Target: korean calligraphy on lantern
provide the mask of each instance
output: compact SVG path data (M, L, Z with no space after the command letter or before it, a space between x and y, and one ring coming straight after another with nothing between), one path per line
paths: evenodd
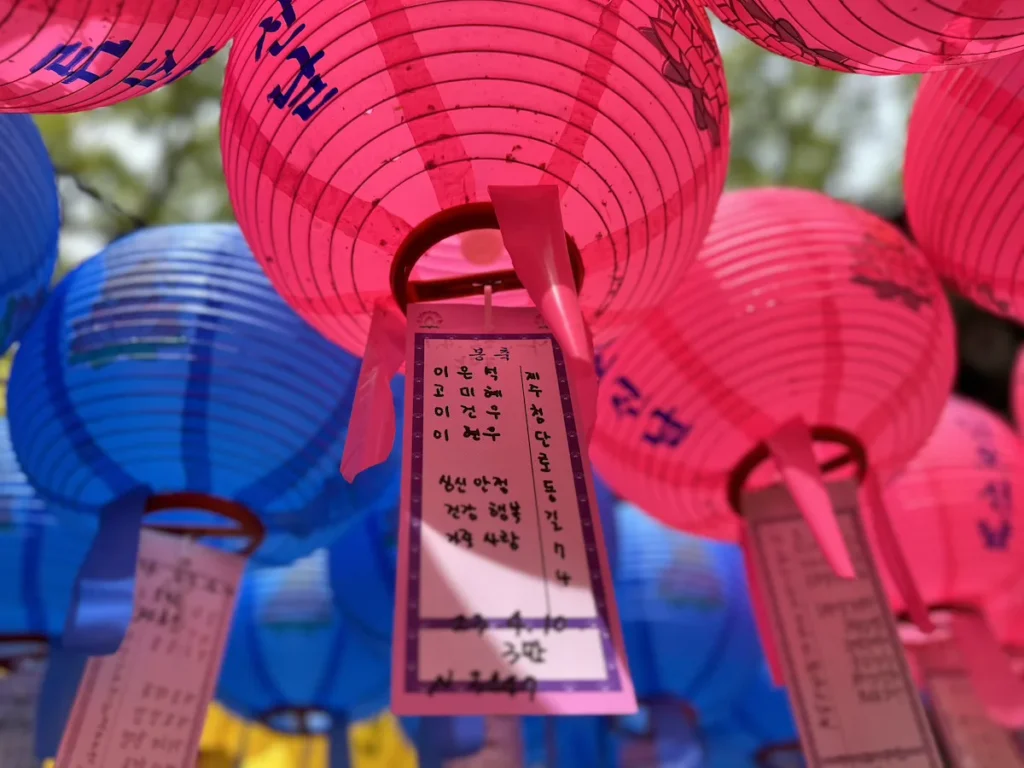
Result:
M807 524L783 486L777 486L747 494L742 507L750 527L754 562L765 599L809 766L873 766L909 768L938 768L942 765L928 727L879 578L872 562L856 504L856 487L851 480L830 484L830 493L858 578L847 580L835 576Z
M1018 751L1012 735L989 717L977 696L958 646L950 638L934 642L926 642L913 650L922 671L924 686L936 717L936 721L946 749L957 768L987 768L994 765L1003 768L1024 768L1024 756Z
M56 768L190 768L194 763L208 705L213 694L244 564L244 559L172 536L143 530L139 553L134 618L119 650L110 656L89 659L56 761Z
M975 455L975 467L991 473L982 482L978 492L982 501L987 505L991 513L977 521L977 532L985 549L1005 551L1013 534L1013 478L1016 468L1008 466L999 451L991 425L982 419L971 418L967 415L960 415L956 423L972 443Z
M400 555L400 632L404 668L396 669L392 707L400 714L458 714L467 710L506 715L538 713L555 698L563 713L631 712L635 706L626 668L596 509L576 431L565 362L551 334L537 332L536 311L494 308L495 333L478 334L480 308L430 304L432 314L443 316L443 327L425 332L411 323L409 460L411 464L402 515L409 514L408 536ZM458 325L466 317L465 332Z
M34 736L38 702L46 663L40 659L27 658L13 660L9 672L0 682L0 764L6 768L35 768L39 764L34 755Z

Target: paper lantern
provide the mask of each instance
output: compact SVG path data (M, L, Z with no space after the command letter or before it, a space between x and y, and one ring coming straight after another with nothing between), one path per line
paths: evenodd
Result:
M1021 321L1024 317L1024 275L1020 272L1024 233L1019 213L1024 206L1024 193L1019 182L1024 162L1024 79L1019 55L956 70L924 76L911 115L907 142L904 179L907 216L916 239L942 277L952 282L956 289L991 312Z
M606 5L554 0L528 5L495 0L437 4L418 0L376 0L344 6L310 0L263 0L251 23L239 33L229 57L221 131L226 180L240 226L281 295L328 338L361 353L375 302L391 295L391 279L434 244L460 232L497 227L488 185L555 185L560 189L563 221L585 275L579 303L597 335L630 321L665 295L685 271L704 236L725 178L730 123L721 60L705 12L695 0L626 0Z
M48 501L98 514L142 488L150 497L148 509L159 524L186 526L235 525L245 535L224 539L223 547L265 541L254 557L268 561L307 552L328 540L363 508L395 503L398 480L397 456L350 486L337 478L360 362L329 344L280 300L253 259L237 228L229 225L183 225L147 229L116 242L65 277L23 341L13 367L8 396L13 444L27 475Z
M893 3L877 0L708 0L708 6L724 23L770 52L810 65L831 70L879 75L923 72L978 62L1024 49L1024 13L1016 0L965 0L958 2Z
M195 70L222 48L248 13L254 0L179 0L169 3L114 0L52 0L48 2L17 1L5 3L3 16L0 20L0 111L42 113L74 112L99 108L141 95L171 83Z
M1024 475L1024 454L1018 437L1002 419L976 403L955 396L950 399L933 434L912 461L886 488L886 501L894 527L906 551L908 562L923 597L930 605L980 608L993 596L1019 589L1024 580L1024 541L1019 530L1024 487L1018 484ZM892 595L899 609L898 596Z
M0 176L6 181L0 196L0 229L4 234L0 249L0 299L3 303L0 319L0 353L6 351L23 333L45 299L58 254L58 238L60 223L60 206L53 166L38 130L30 117L23 115L1 115L0 120Z
M0 657L45 652L44 644L61 635L77 575L91 544L96 528L95 521L82 515L64 513L58 516L36 493L21 470L11 448L6 420L0 420L0 579L4 585L0 595Z
M732 705L735 697L748 685L762 661L755 622L747 593L742 554L739 548L672 531L631 505L621 503L617 509L618 551L615 587L631 674L639 700L669 698L693 708L701 722L718 718Z
M446 761L471 757L482 750L487 740L487 721L482 717L421 717L400 719L405 734L416 748L419 768L441 768L450 764Z
M591 768L595 766L616 765L614 737L610 718L582 716L565 716L561 717L522 717L523 730L524 768L546 768L551 765L560 768Z
M676 294L638 328L600 349L601 390L590 458L614 491L670 525L700 535L731 540L738 535L739 519L728 503L727 485L738 466L755 455L754 448L794 416L827 435L864 446L869 463L882 477L903 465L920 447L936 423L951 388L955 364L954 333L948 301L922 254L894 227L867 212L807 190L760 189L725 194L700 256ZM776 480L775 470L765 462L749 479L754 488ZM835 458L835 446L820 443L819 460Z

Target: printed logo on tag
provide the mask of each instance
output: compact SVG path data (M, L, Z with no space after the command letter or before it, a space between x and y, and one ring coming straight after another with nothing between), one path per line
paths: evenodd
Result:
M636 711L589 471L580 446L565 360L551 334L537 332L535 310L492 307L492 331L480 334L482 307L432 304L429 311L442 316L443 333L409 327L406 438L392 706L399 715L610 714ZM409 310L422 320L421 308Z
M781 485L746 494L741 505L749 528L756 573L776 639L808 766L835 766L842 768L866 765L907 768L939 768L943 766L912 679L888 603L870 553L857 505L857 488L851 480L829 483L831 500L857 575L854 579L837 578L788 492Z
M135 615L119 650L111 656L93 658L88 661L55 763L55 768L191 768L195 762L207 709L214 692L245 560L188 540L144 529L140 541L135 599Z

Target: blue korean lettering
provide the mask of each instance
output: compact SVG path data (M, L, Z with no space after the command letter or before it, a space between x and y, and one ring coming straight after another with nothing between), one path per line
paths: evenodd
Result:
M1007 547L1013 528L1009 521L1004 519L995 531L987 521L978 521L977 527L982 540L983 545L986 549L993 550L1005 551Z
M663 444L672 449L676 448L692 430L692 426L678 421L675 417L675 407L665 410L658 408L653 411L650 418L658 423L656 433L644 432L643 439L647 442L656 446Z
M139 87L148 88L154 86L163 77L170 76L177 64L172 49L166 49L164 52L164 60L156 70L149 72L150 69L157 63L158 59L153 59L143 62L136 68L136 72L147 72L150 76L145 78L131 77L125 78L123 82L130 87Z
M1012 487L1008 480L1001 481L992 481L986 484L982 489L981 496L985 498L993 512L1001 516L1007 517L1011 515L1013 510Z
M59 44L29 70L33 73L43 69L60 75L62 82L67 83L82 80L91 84L110 74L113 67L102 73L90 72L90 67L95 63L99 56L105 54L119 60L127 53L132 44L131 40L126 39L119 41L105 41L95 48L91 46L85 46L80 42L68 44Z
M194 62L187 66L184 70L173 76L167 82L167 84L172 83L185 76L193 72L206 62L215 56L217 52L216 47L209 47Z
M643 405L643 395L637 386L624 376L615 378L615 384L621 391L612 395L611 402L618 416L627 415L633 417L639 417L641 409L638 405Z
M339 88L331 88L322 98L319 104L312 106L314 102L328 86L316 71L316 65L326 54L320 51L311 56L305 46L299 46L288 54L286 59L293 59L299 63L299 70L286 91L276 85L267 98L279 109L290 108L291 112L304 121L308 121L312 116L339 93ZM304 86L295 94L298 84L304 80L308 80ZM307 92L311 95L303 101L300 101Z
M271 56L277 57L284 51L305 28L305 23L293 29L296 19L294 8L289 0L277 0L282 7L283 25L292 32L284 43L276 40L270 44L268 51ZM257 43L255 53L255 60L260 61L263 55L268 35L281 31L282 20L271 17L266 17L257 25L264 31Z

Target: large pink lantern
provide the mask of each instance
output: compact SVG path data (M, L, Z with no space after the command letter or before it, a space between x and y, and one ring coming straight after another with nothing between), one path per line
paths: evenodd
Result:
M1024 49L1024 9L1018 0L924 0L920 2L881 0L708 0L708 6L722 21L763 48L796 61L831 70L879 75L924 72L980 61Z
M169 84L195 70L223 47L238 27L255 0L50 0L0 0L0 111L46 113L83 111L117 103Z
M367 0L353 4L307 0L262 0L259 11L238 35L229 58L221 130L226 179L238 222L279 293L324 334L352 351L362 352L375 303L396 293L400 302L472 293L469 282L449 281L444 291L431 291L425 282L403 284L421 255L439 242L462 232L498 227L487 189L491 185L557 185L583 312L598 335L626 324L657 302L680 280L705 234L725 178L729 128L721 60L704 10L696 0L615 0L605 3L546 0L530 3L506 0Z
M896 228L869 213L809 190L764 189L727 193L722 199L706 242L680 289L639 327L599 350L602 378L596 426L590 449L593 461L613 491L672 525L706 537L734 539L740 523L728 500L741 468L753 469L760 445L788 421L799 417L811 430L818 459L825 465L852 446L862 448L871 467L883 477L905 464L931 433L951 389L954 370L954 333L947 299L924 257ZM769 462L746 474L747 484L757 487L778 478Z
M1021 183L1024 162L1024 61L1019 55L952 71L924 76L912 113L907 144L904 181L907 213L914 236L941 276L953 282L957 289L991 311L1020 320L1024 319L1024 189Z

